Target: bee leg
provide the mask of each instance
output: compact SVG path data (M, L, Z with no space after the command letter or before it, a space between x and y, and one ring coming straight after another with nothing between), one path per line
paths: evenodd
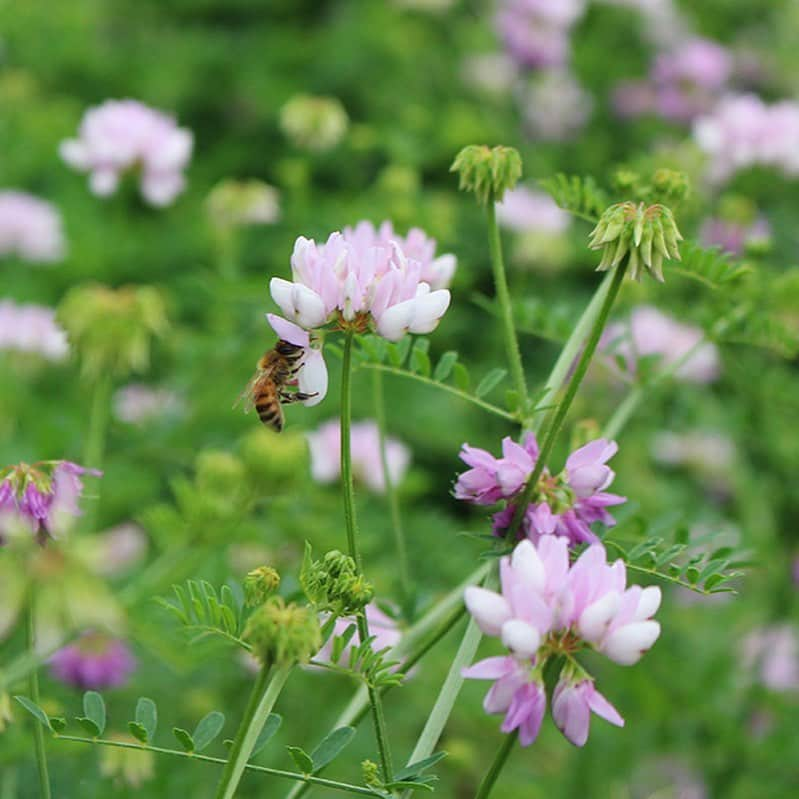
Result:
M300 401L304 401L317 396L318 392L310 393L301 392L297 391L298 392L280 392L279 395L280 402L284 404L288 404Z

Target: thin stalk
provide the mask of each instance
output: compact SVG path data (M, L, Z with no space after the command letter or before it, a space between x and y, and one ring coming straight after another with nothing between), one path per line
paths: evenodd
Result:
M378 430L380 456L386 497L388 501L397 556L397 572L402 606L406 612L409 610L413 594L409 572L406 542L397 493L390 472L387 451L387 444L383 373L376 369L373 373L373 388L375 404L375 414Z
M511 733L506 735L488 771L483 778L475 795L475 799L488 799L492 789L509 756L515 745L518 735L518 730L515 730Z
M33 726L34 733L35 753L38 771L41 799L50 799L51 793L44 737L44 727L36 721ZM27 646L30 651L35 651L36 640L35 619L35 586L32 586L29 595L26 614L26 624ZM37 669L33 669L29 676L29 693L31 699L36 705L40 704L38 673Z
M555 409L551 422L544 438L536 464L522 494L515 502L516 508L508 533L509 540L513 540L513 536L520 526L527 508L531 501L539 480L552 452L561 428L588 368L624 279L626 263L613 271L611 283L592 326L590 333L573 373L567 385L565 394Z
M142 751L175 756L203 762L225 765L229 762L224 759L195 753L152 746L136 744L131 742L102 739L98 739L67 735L58 735L56 739L66 741ZM246 763L244 767L246 770L292 780L307 784L320 786L357 795L362 795L374 797L375 793L371 788L345 783L334 780Z
M358 543L358 535L351 453L351 415L352 349L355 331L349 330L345 334L342 363L340 426L341 442L341 469L343 485L345 523L349 554L355 562L359 572L363 572L362 561ZM393 776L391 756L380 694L370 685L368 691L376 740L385 781L390 782ZM368 625L365 613L360 613L357 618L358 635L361 641L366 641L369 636Z
M235 794L256 740L269 714L272 710L291 671L292 666L276 667L270 679L271 668L269 664L265 664L259 674L253 689L241 723L235 737L228 760L217 788L216 799L231 799Z
M82 466L88 468L101 469L104 457L108 424L110 413L110 406L112 383L110 375L104 374L97 378L93 390L89 420L84 449ZM88 503L83 522L84 530L93 531L95 524L100 497L96 497L92 502Z
M506 352L510 370L519 398L519 407L527 411L528 395L523 366L513 318L513 313L506 276L499 229L496 220L495 202L492 195L486 205L486 212L489 240L489 247L495 287L495 292L501 318Z

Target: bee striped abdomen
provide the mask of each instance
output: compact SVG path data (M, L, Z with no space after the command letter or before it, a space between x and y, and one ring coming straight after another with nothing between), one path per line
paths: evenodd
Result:
M262 386L256 387L253 398L256 410L262 423L267 426L271 427L278 432L282 431L283 425L283 415L277 392L273 383L270 381Z

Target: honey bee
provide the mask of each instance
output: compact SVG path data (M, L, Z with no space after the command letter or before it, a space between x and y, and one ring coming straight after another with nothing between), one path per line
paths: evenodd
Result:
M290 391L286 387L293 382L302 366L303 348L281 339L276 344L274 348L265 352L257 363L256 372L239 398L236 404L244 400L245 404L245 413L255 407L262 423L278 432L282 431L284 422L282 405L309 399L317 395L298 391Z

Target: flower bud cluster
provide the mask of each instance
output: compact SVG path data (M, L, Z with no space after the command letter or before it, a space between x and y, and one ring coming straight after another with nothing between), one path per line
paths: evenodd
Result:
M321 647L321 633L317 613L313 608L285 602L282 597L272 596L256 609L248 619L242 637L252 645L252 652L263 665L289 666L298 663L306 663Z
M670 209L660 203L648 206L627 201L610 206L602 215L599 222L590 235L589 245L591 249L603 249L602 258L597 270L604 271L618 267L626 256L631 278L639 281L646 270L657 280L663 282L662 266L664 259L680 259L678 243L682 238Z
M321 560L311 561L310 545L306 545L305 555L300 577L302 587L310 602L320 611L328 611L341 616L351 615L360 612L372 599L374 595L373 587L358 570L355 561L350 557L336 550L329 551Z
M471 145L462 149L457 155L449 171L459 173L459 189L475 193L479 204L485 205L489 202L500 202L505 192L515 187L522 173L522 162L518 151L512 147L498 146L491 148L484 145Z
M622 665L634 665L659 637L660 625L651 619L659 607L661 596L659 587L626 586L626 568L621 559L609 565L603 545L593 544L570 566L567 538L546 535L537 546L526 540L517 545L511 557L500 560L501 593L475 586L467 588L464 596L467 608L484 634L500 638L509 655L485 659L464 671L465 677L496 680L483 703L488 713L506 713L502 728L505 733L519 728L521 745L530 745L537 736L546 706L543 668L550 658L565 656L567 662L553 696L553 716L558 727L571 742L582 747L588 736L589 710L620 726L624 723L615 709L595 690L593 682L573 657L581 650L589 647Z
M248 572L244 581L245 602L248 606L256 607L262 604L277 591L280 585L280 575L274 568L267 566L262 566Z

